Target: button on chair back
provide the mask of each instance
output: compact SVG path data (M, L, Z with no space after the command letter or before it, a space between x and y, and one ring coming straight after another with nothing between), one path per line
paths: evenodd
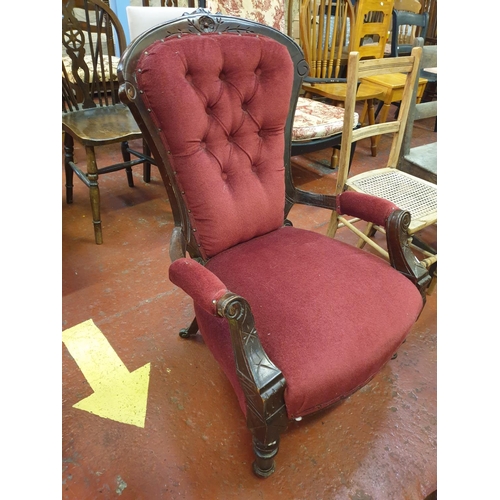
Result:
M130 148L128 141L142 138L142 134L130 112L118 99L117 67L120 55L126 47L124 32L117 17L107 4L100 0L64 0L62 5L62 127L64 134L66 186L66 200L69 205L73 202L73 173L89 188L95 242L100 245L103 241L100 211L100 193L98 181L99 175L125 169L129 186L134 187L132 167L139 164L144 164L144 182L149 182L152 159L147 144L143 141L143 151L139 152ZM111 144L121 144L122 161L111 165L98 166L95 148ZM74 160L74 140L85 146L86 160L86 169L82 169Z
M273 473L281 435L289 422L333 405L367 383L394 355L420 314L429 276L406 246L405 225L409 215L385 200L350 192L332 197L295 188L290 163L291 140L295 108L304 75L309 71L302 52L292 39L273 28L241 18L210 14L205 11L178 18L148 30L131 43L119 64L120 98L129 106L150 143L169 196L175 223L171 242L169 276L172 282L192 297L195 319L180 335L185 338L199 333L231 384L253 439L254 473L265 478ZM365 216L385 226L394 268L377 256L312 231L295 228L287 217L295 202Z

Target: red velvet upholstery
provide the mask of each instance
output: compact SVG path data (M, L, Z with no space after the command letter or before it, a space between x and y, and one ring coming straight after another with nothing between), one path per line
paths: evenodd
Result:
M169 153L170 161L190 214L190 221L196 232L197 242L204 258L210 257L229 247L276 229L283 224L285 191L284 180L284 128L289 108L293 76L293 67L287 48L274 40L250 34L200 34L183 34L182 39L171 37L151 45L138 62L137 83ZM163 87L165 92L158 92L158 87Z
M185 258L174 261L169 268L169 278L174 283L179 283L182 288L189 294L197 305L213 315L217 314L215 302L222 297L227 291L225 285L212 273L196 261Z
M213 257L206 265L230 291L243 296L251 305L260 339L269 357L283 373L287 382L285 397L289 418L302 416L327 406L347 396L369 381L398 348L416 320L423 305L420 293L413 284L381 259L362 250L316 233L291 227L282 228L231 248ZM205 341L231 382L237 394L242 410L246 412L245 398L237 380L227 320L208 314L207 304L195 299L195 309L199 327ZM192 280L188 267L174 262L171 278L176 285L188 287ZM220 285L215 281L216 287L208 287L210 295Z
M365 194L352 191L346 191L337 196L336 200L337 204L337 211L340 215L347 214L354 217L358 217L363 220L372 222L383 227L391 213L398 209L396 205L388 200Z

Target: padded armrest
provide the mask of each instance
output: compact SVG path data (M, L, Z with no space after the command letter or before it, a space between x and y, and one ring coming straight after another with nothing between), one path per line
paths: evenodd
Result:
M374 196L352 191L346 191L337 196L337 206L336 210L339 215L345 214L356 217L375 224L385 227L389 217L394 211L400 209L395 204L385 199Z
M169 268L169 278L171 282L186 292L198 305L211 314L217 316L217 311L216 302L228 291L223 282L210 271L193 259L181 258L172 263Z

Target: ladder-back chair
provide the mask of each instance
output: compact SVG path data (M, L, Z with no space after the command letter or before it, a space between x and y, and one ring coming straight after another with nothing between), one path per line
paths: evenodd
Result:
M349 59L348 80L348 87L346 99L346 113L335 195L350 191L372 195L388 200L412 214L407 228L408 234L412 237L427 227L437 224L437 185L397 169L401 153L402 145L414 88L418 81L419 69L422 47L415 47L410 56L360 61L358 52L352 52ZM400 111L393 121L373 125L356 130L351 130L350 111L354 109L356 102L356 82L366 75L391 74L402 74L405 79ZM392 134L392 141L386 167L368 170L353 176L349 176L350 154L352 143L361 139L382 134ZM347 227L360 237L357 246L362 247L367 243L385 258L390 259L390 254L380 241L376 241L375 237L379 231L385 232L385 228L370 221L362 232L355 223L364 222L362 218L349 218L333 211L327 232L330 237L334 237L339 227ZM437 253L424 251L421 263L430 269L437 261Z

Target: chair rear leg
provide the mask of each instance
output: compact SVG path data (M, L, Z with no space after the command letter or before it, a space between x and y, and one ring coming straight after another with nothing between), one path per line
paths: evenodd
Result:
M74 162L74 143L73 138L70 134L66 133L64 135L65 165L65 177L66 199L66 204L71 204L73 201L73 174L74 172L71 166L71 163Z
M129 146L127 141L121 143L121 149L122 155L124 162L132 161L131 160L131 155L129 151ZM129 187L134 187L134 184L132 171L132 167L125 167Z
M185 338L189 338L197 334L198 330L198 326L196 317L195 317L188 328L185 328L181 329L179 333L180 337Z
M151 163L147 161L143 163L143 179L145 183L150 183L151 177ZM143 140L143 151L147 156L151 156L151 151L145 140Z
M103 244L102 231L102 227L100 217L100 195L99 191L97 167L94 148L89 146L86 147L87 167L87 174L93 220L95 239L96 244Z

